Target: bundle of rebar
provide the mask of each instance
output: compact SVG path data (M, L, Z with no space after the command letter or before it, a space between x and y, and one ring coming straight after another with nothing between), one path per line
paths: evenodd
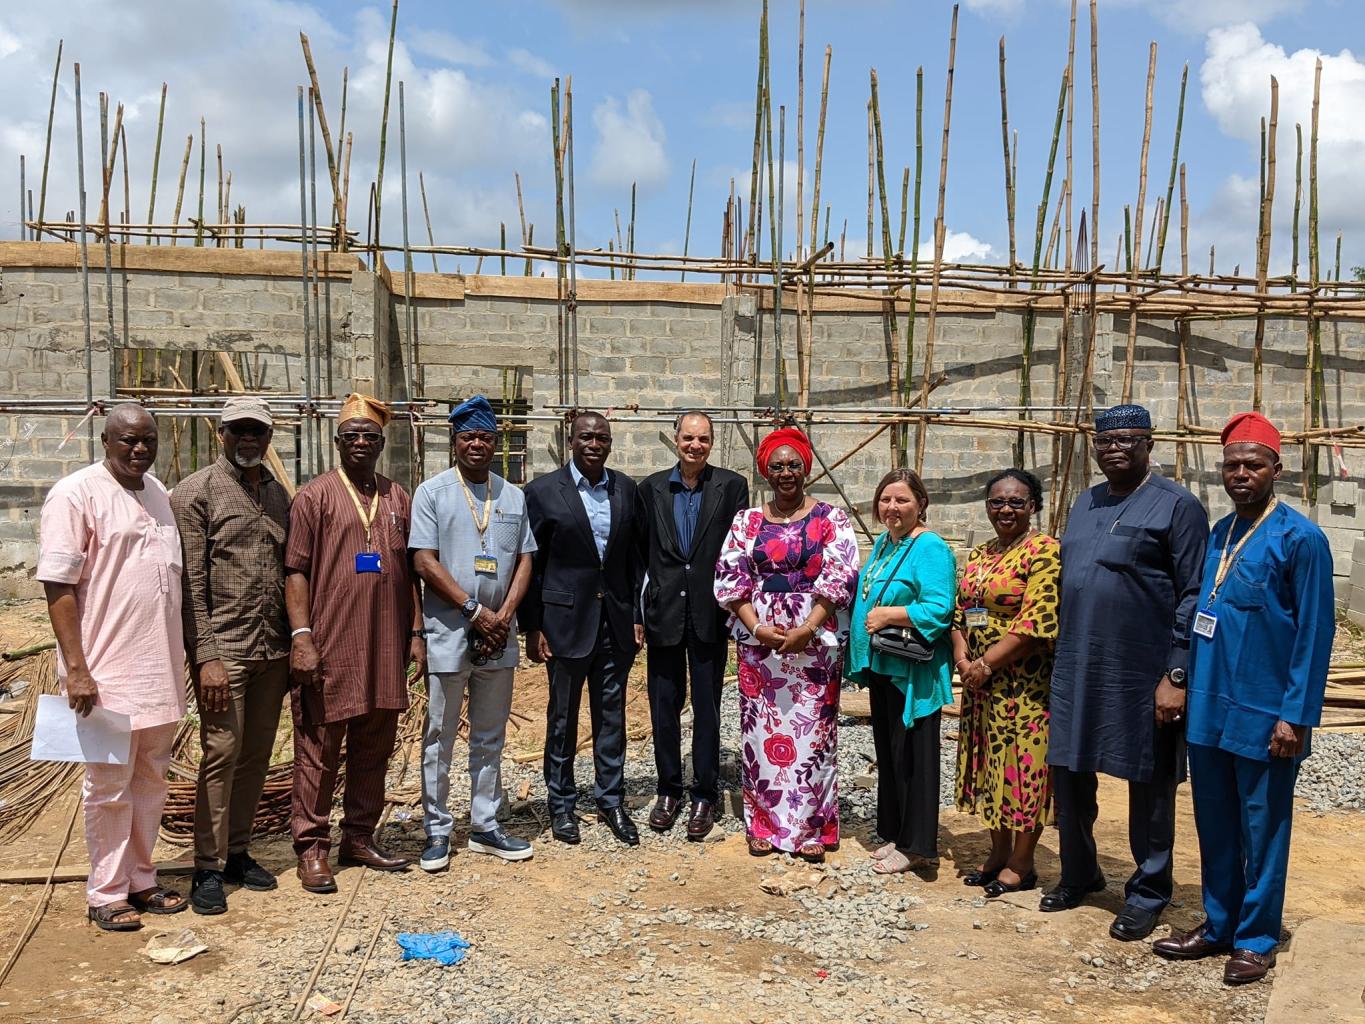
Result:
M30 828L55 799L70 788L81 773L82 765L65 762L35 762L29 759L39 695L58 693L55 651L48 649L23 659L0 663L0 690L13 691L22 680L28 684L21 697L9 703L16 706L0 717L0 845L12 841Z

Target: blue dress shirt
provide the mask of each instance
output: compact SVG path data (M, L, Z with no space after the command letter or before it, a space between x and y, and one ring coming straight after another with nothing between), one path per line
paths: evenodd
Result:
M694 489L689 489L682 478L679 467L675 466L669 476L669 485L673 498L673 515L680 550L685 556L691 552L698 518L702 502L703 488L709 468L705 468Z
M604 561L606 548L610 534L611 524L610 491L609 493L610 471L604 469L602 477L597 484L591 484L579 470L575 463L571 460L569 468L587 516L600 560Z

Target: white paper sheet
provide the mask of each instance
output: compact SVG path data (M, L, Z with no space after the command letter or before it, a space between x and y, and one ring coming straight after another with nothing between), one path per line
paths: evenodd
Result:
M39 696L30 757L33 761L55 761L126 765L130 760L131 726L129 716L95 706L87 717L81 717L69 707L67 696L46 694Z

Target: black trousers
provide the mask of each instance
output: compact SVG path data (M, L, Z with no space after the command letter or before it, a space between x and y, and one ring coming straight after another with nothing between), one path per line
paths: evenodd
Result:
M872 729L877 762L878 791L877 832L904 854L932 859L938 857L937 844L939 811L940 739L941 711L914 721L908 729L903 723L905 696L889 681L876 680L869 687Z
M690 788L692 800L716 803L719 799L720 743L720 713L723 682L729 648L728 639L704 643L697 639L689 616L682 643L668 646L650 645L647 649L647 683L659 795L682 799L684 788L680 717L688 695L689 667L693 713L692 755L693 777Z
M1136 868L1125 885L1126 902L1157 914L1170 902L1173 890L1173 849L1175 833L1175 799L1179 767L1175 752L1164 748L1171 745L1158 741L1152 780L1145 782L1129 781L1129 844ZM1052 766L1052 784L1057 813L1061 866L1061 885L1084 888L1100 875L1093 829L1098 814L1096 773Z
M548 659L549 693L544 761L548 808L552 814L573 813L577 798L574 768L578 738L578 725L582 691L586 682L589 700L595 775L594 797L597 805L604 809L621 806L625 795L624 764L626 743L625 702L627 677L635 657L634 649L622 652L613 639L604 618L593 653L583 658L553 658Z

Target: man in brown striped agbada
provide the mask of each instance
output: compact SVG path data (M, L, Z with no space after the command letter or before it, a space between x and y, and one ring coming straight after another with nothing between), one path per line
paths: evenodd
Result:
M292 692L295 759L291 827L302 887L309 892L335 892L336 885L328 860L331 843L329 821L343 740L347 750L339 862L389 871L403 870L409 862L380 848L374 835L384 806L385 776L400 713L407 706L406 667L416 662L419 676L425 671L426 653L415 580L406 553L411 498L399 484L375 472L391 413L387 405L362 395L350 395L341 407L335 440L341 466L314 479L298 492L293 506L286 555L286 601L291 630L291 669L297 685Z

